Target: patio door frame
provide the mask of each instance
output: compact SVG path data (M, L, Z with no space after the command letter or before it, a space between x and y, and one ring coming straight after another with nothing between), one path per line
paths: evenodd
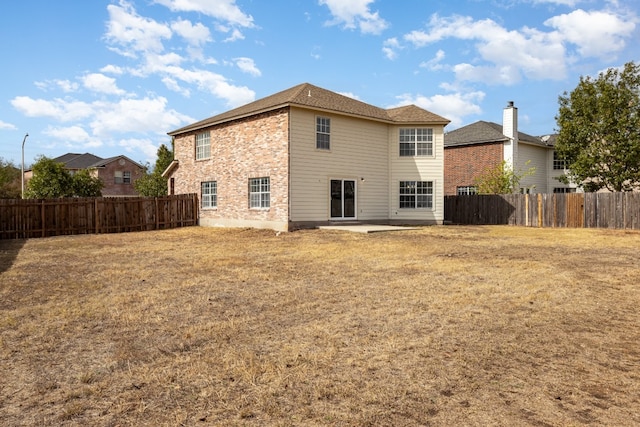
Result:
M357 179L331 178L329 181L329 208L330 220L357 220ZM338 213L338 207L340 211L340 216L333 216Z

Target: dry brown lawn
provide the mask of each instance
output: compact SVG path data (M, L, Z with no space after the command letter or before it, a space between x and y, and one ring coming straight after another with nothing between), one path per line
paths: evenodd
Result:
M190 228L154 232L76 236L0 242L0 426L523 426L640 425L640 233L625 231L450 226L364 235L345 232L312 230L278 234L266 230Z

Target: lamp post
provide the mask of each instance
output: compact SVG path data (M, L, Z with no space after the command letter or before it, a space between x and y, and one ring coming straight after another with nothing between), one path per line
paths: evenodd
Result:
M22 174L21 175L21 198L24 199L24 147L26 140L29 135L30 134L26 133L23 140L22 145L22 161L21 166L22 164L21 170Z

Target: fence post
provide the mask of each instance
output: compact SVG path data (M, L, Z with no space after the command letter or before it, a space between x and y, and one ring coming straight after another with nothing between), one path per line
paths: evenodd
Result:
M158 230L159 228L159 211L158 198L156 197L154 198L155 212L155 229Z

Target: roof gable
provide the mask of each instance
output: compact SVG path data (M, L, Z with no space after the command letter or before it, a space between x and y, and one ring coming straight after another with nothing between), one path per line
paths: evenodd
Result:
M102 159L99 161L91 165L90 167L103 167L111 163L120 159L124 159L133 164L141 169L145 167L138 163L123 155L119 155L117 156L111 157L106 159Z
M197 122L182 128L169 132L171 136L200 129L217 124L289 106L294 106L332 112L360 117L385 122L427 122L446 125L451 121L416 106L409 106L386 110L363 102L307 83L304 83L285 90L215 116Z

